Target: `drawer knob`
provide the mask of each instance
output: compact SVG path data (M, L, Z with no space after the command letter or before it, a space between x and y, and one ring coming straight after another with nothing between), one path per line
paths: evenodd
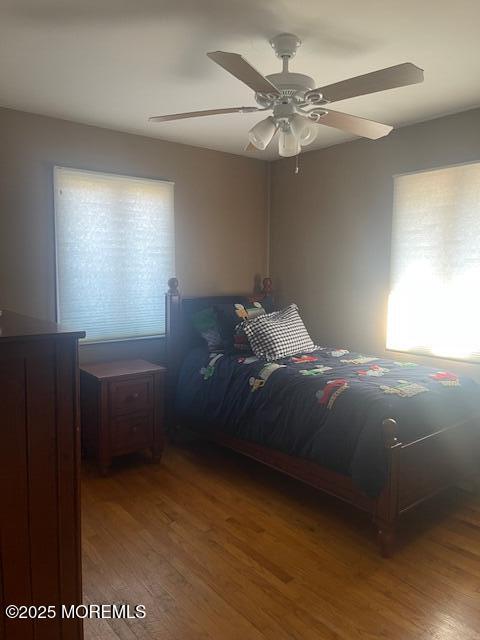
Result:
M140 393L136 392L132 394L128 396L127 397L126 399L128 402L138 399Z

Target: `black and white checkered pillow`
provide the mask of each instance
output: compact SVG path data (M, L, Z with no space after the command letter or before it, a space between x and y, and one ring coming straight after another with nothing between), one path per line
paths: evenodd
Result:
M272 361L285 357L314 350L315 346L310 337L298 312L298 308L294 303L283 310L264 315L251 320L247 320L241 324L250 343L252 350L256 356L264 358L268 361Z

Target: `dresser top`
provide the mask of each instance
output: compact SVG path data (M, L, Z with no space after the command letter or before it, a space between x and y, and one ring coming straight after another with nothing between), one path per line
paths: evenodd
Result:
M99 363L87 364L81 366L81 370L98 379L114 378L118 377L129 376L147 373L153 373L159 371L165 371L164 367L152 363L141 359L132 359L126 360Z
M3 310L0 313L0 341L5 340L12 340L20 338L33 338L58 335L70 335L79 338L83 338L86 333L79 331L69 331L63 330L61 326L53 322L41 320L9 311Z

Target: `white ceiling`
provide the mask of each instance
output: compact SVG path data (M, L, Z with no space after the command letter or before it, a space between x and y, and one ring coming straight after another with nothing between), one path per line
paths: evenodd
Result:
M199 146L242 154L248 130L262 114L235 114L149 125L147 116L182 111L255 104L252 91L208 59L205 52L219 49L241 53L264 74L280 71L280 63L267 42L270 37L282 31L294 31L304 41L290 69L313 76L318 86L410 60L425 70L425 83L337 103L339 110L399 126L480 105L480 4L479 0L338 0L331 4L313 0L0 0L0 105L8 107ZM331 145L351 138L322 126L316 142L309 149ZM275 158L277 154L274 144L270 151L256 157Z

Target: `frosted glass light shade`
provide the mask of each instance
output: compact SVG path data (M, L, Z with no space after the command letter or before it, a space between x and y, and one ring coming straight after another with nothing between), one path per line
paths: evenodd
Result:
M306 146L312 143L316 139L318 132L318 127L313 123L308 123L304 128L300 137L300 143L302 146Z
M248 136L251 143L259 150L264 150L270 142L275 134L276 128L273 118L270 116L259 122L249 131Z
M318 131L316 125L300 114L295 114L290 121L290 126L292 131L302 146L305 146L312 143L316 138Z
M299 154L301 150L301 146L299 141L290 128L285 131L281 131L279 138L279 154L283 157L290 157Z

